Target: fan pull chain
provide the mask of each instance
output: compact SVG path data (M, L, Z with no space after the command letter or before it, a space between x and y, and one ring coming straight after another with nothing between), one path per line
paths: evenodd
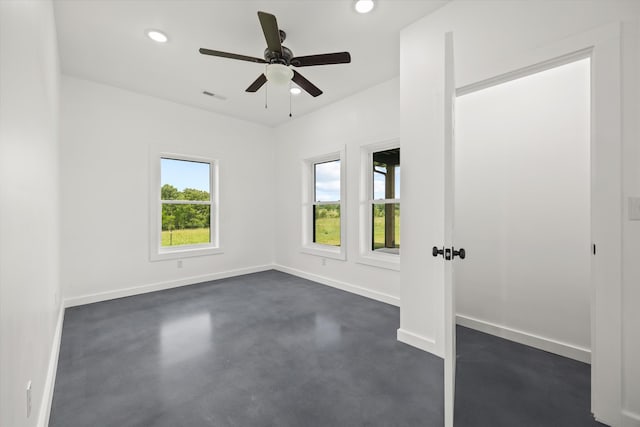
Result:
M289 106L290 108L289 117L292 117L292 95L291 90L292 84L290 81L289 90Z
M265 109L269 108L268 107L268 89L269 83L270 82L266 81L265 86ZM266 75L267 65L265 65L265 77Z

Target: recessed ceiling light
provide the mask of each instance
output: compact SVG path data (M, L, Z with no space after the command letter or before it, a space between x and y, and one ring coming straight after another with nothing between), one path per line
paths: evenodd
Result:
M169 40L168 39L167 35L160 31L151 29L152 30L146 30L146 33L149 38L159 43L165 43Z
M290 93L294 95L298 95L302 92L300 88L295 86L290 88Z
M374 7L374 3L373 0L358 0L355 4L355 8L357 12L362 14L370 12Z

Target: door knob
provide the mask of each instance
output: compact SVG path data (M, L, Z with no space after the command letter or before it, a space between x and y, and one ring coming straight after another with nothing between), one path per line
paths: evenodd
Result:
M438 249L435 245L432 249L432 254L435 258L436 257L439 255L445 256L444 255L444 248L440 249Z
M457 255L461 259L465 259L466 255L466 252L464 248L460 248L459 250L455 250L455 248L451 248L453 249L453 257L454 259Z

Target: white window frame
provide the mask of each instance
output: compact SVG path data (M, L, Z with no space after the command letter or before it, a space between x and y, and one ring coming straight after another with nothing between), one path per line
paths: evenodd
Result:
M401 203L399 199L384 199L374 200L373 195L373 155L375 152L384 151L389 149L400 148L400 142L398 138L362 146L361 145L360 178L360 216L359 239L359 255L357 261L359 263L392 270L400 271L400 254L391 254L371 250L372 238L372 208L374 204Z
M219 190L218 186L219 178L219 160L175 153L162 152L152 155L151 165L150 196L150 260L155 261L179 259L190 257L213 255L223 253L220 243L219 222ZM162 158L204 163L208 163L210 168L210 201L185 201L184 204L203 204L210 205L211 218L210 227L210 242L208 243L170 247L161 247L162 216L161 183L161 162Z
M346 162L345 149L322 155L309 158L303 160L302 184L302 243L301 252L308 254L329 258L341 260L346 260L346 226L347 222L346 207ZM313 242L313 206L323 204L340 204L340 246L333 246L321 244ZM315 183L314 164L340 160L340 199L339 203L331 202L315 202Z

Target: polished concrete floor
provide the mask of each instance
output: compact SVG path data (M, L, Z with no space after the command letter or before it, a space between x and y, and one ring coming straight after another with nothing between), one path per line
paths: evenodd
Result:
M65 318L50 424L57 427L162 426L443 426L442 360L396 341L399 313L397 308L275 271L270 271L228 279L68 309ZM589 426L591 421L588 409L589 366L459 327L456 426Z
M153 426L189 427L212 426L396 426L441 425L443 417L442 388L443 363L440 359L396 341L399 313L397 308L275 271L269 271L240 277L68 309L65 317L50 426L62 427Z
M457 326L457 364L455 418L455 427L494 427L498 426L539 427L583 427L604 425L594 421L590 411L590 366L586 364L466 328Z

